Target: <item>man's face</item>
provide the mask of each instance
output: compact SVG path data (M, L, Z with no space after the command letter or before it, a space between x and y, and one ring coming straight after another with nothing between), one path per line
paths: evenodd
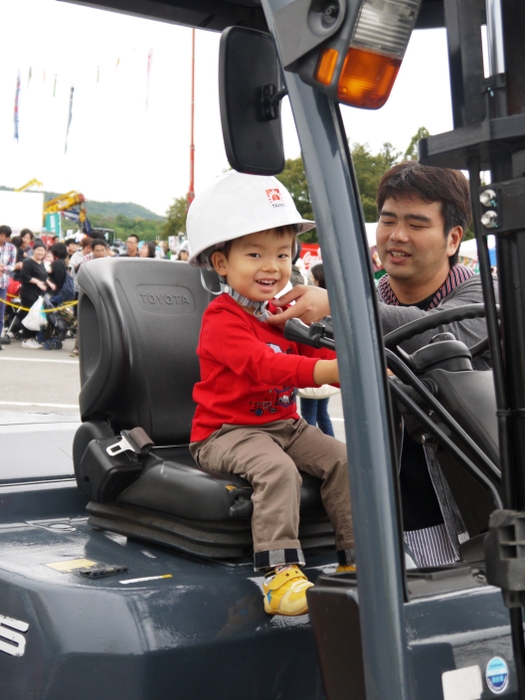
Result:
M102 258L106 257L107 253L106 252L106 247L102 245L97 245L93 247L93 253L94 259Z
M132 255L135 256L137 252L138 244L138 240L134 237L129 237L126 242L127 251L128 255Z
M449 257L454 254L461 240L462 230L460 226L452 228L446 238L444 232L444 219L441 209L441 202L428 203L418 198L408 198L397 200L388 197L384 202L379 218L376 234L377 248L380 259L391 279L406 288L422 288L436 284L436 291L443 283L449 271Z
M0 246L3 246L5 243L7 239L6 234L4 233L0 233Z
M73 243L69 243L67 247L67 250L69 255L73 255L76 252L77 248L77 243L75 242Z

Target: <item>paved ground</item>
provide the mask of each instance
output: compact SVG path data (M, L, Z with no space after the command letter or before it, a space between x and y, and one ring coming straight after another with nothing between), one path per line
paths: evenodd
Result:
M75 420L79 420L78 403L78 394L80 389L78 359L70 356L74 341L70 339L65 341L63 349L51 351L24 349L19 341L12 341L10 345L4 345L0 355L0 410L5 416L6 412L19 414L20 421L25 423L29 414L32 419L49 414L57 414ZM345 441L341 396L337 395L330 398L330 410L336 438Z
M63 349L51 351L24 349L19 341L12 341L10 345L3 345L0 354L0 410L25 414L29 413L66 415L70 417L79 418L78 406L79 380L78 358L69 357L74 341L70 338L64 342Z

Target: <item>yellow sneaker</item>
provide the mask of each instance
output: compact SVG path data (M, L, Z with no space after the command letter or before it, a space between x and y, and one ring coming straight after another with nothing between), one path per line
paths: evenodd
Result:
M295 616L304 614L308 612L308 606L306 598L306 590L313 585L297 565L293 565L277 574L267 582L263 582L264 606L265 612L271 615L278 614L282 615Z
M354 564L349 564L341 565L340 563L336 569L335 573L339 573L356 572L356 565Z

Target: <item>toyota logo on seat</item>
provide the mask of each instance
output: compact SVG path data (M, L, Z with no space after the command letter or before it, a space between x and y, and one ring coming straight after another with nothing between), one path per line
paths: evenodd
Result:
M149 312L165 314L169 313L174 314L182 314L193 313L195 310L195 301L192 293L187 287L171 285L139 285L136 289L138 304L140 308Z

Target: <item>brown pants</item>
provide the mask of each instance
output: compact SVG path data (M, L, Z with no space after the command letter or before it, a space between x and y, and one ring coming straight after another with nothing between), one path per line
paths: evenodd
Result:
M302 420L289 419L258 426L225 425L202 442L190 444L190 450L197 463L205 469L232 472L246 478L253 487L252 501L253 505L252 528L255 554L262 552L276 552L269 562L272 566L292 562L284 555L277 554L286 550L300 550L300 543L298 539L301 471L322 479L321 495L324 506L336 534L336 550L346 550L354 547L347 462L346 445Z

